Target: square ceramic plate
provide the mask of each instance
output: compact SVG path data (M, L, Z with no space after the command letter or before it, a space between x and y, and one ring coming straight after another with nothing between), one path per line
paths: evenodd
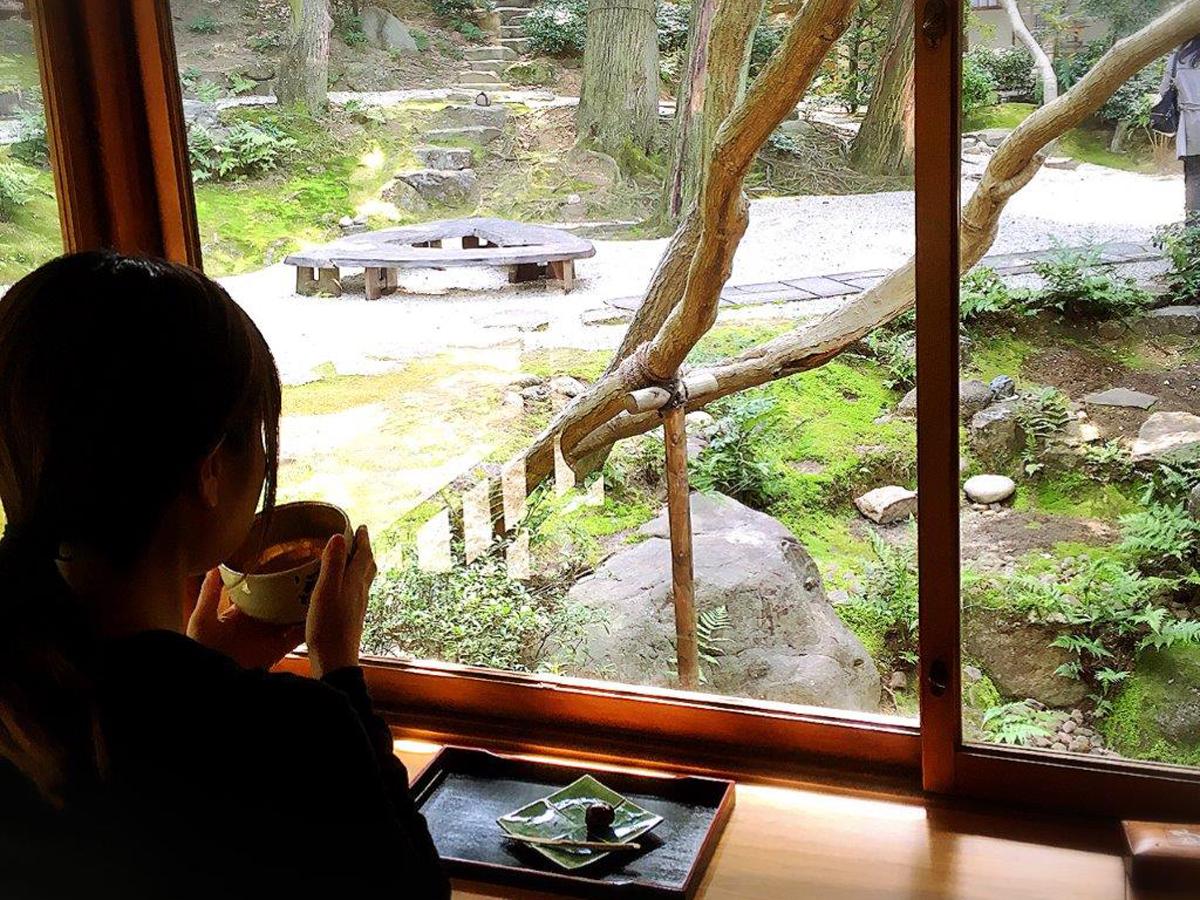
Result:
M501 829L512 835L553 839L565 839L578 841L601 840L618 844L627 843L648 832L663 821L662 817L649 812L608 788L588 774L562 789L497 819ZM563 868L573 870L593 863L610 855L610 851L581 848L567 848L528 844L532 848ZM598 837L588 835L585 818L588 806L598 802L608 803L615 811L614 821L607 835Z

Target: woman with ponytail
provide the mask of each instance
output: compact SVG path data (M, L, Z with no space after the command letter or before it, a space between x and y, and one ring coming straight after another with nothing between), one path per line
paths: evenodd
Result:
M6 521L0 545L0 896L7 898L108 897L245 897L297 891L351 897L382 888L392 897L439 898L450 894L424 821L416 811L386 724L373 713L357 659L367 592L375 571L367 531L328 542L305 626L271 627L220 605L221 582L212 569L243 543L259 503L269 512L275 499L281 383L261 332L221 288L190 268L96 251L63 257L31 273L0 298L0 496ZM301 641L307 641L313 679L267 671ZM186 589L205 575L199 598L186 603ZM195 606L184 629L183 605Z

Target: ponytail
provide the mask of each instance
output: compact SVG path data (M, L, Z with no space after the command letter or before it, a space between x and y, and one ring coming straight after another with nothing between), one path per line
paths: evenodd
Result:
M92 691L96 642L91 622L58 570L58 543L48 536L9 525L0 543L0 753L36 784L42 796L58 807L96 783L103 768L101 742L93 706Z

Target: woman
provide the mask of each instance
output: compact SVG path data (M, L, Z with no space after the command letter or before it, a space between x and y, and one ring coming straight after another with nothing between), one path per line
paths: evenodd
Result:
M261 493L270 510L276 485L281 383L262 334L222 288L186 267L98 252L59 258L28 275L0 299L0 496L8 522L0 548L0 897L229 897L324 893L334 896L446 897L450 893L424 821L415 809L386 725L373 714L357 661L367 590L375 572L367 531L329 541L305 626L280 630L220 606L220 580L211 569L244 541ZM307 641L313 679L265 671L301 640ZM208 573L184 634L180 606L187 584Z
M1177 156L1183 160L1185 180L1185 213L1190 217L1200 212L1200 35L1188 41L1175 51L1168 61L1160 93L1165 95L1172 86L1176 87L1179 112L1179 125L1176 134Z

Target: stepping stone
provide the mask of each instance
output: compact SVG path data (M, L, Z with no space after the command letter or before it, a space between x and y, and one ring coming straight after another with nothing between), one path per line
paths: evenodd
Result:
M605 301L608 305L620 310L633 312L640 308L644 300L642 296L631 296L627 297L616 298Z
M963 488L968 499L975 503L986 504L1003 502L1013 495L1016 490L1015 482L1007 476L988 474L974 476L967 480Z
M601 308L585 311L581 316L581 320L584 325L595 326L615 325L627 323L633 318L630 312L617 309Z
M1131 448L1134 461L1157 460L1176 455L1189 455L1200 451L1200 417L1186 412L1159 412L1151 415L1142 426Z
M484 106L470 105L451 105L440 110L437 117L439 126L444 127L457 127L488 126L500 128L508 121L508 108L499 104Z
M517 59L518 55L515 51L508 47L500 46L491 46L487 47L469 47L464 50L465 59L472 62L485 60L508 61Z
M489 144L501 136L501 130L493 126L466 126L461 127L434 129L426 132L424 136L426 140L441 141L467 140L483 144Z
M1157 397L1139 391L1123 388L1114 388L1105 391L1092 393L1084 396L1081 401L1090 405L1127 408L1148 409L1158 401Z
M461 78L461 83L466 84L497 85L501 83L501 76L495 72L475 70L463 72Z
M1176 334L1183 335L1194 335L1200 333L1200 305L1166 306L1151 311L1138 321L1139 330L1146 334L1160 336Z
M740 294L756 294L767 293L784 294L793 292L793 288L788 285L781 282L769 282L753 284L730 286Z
M1062 170L1074 170L1078 168L1080 164L1078 160L1068 157L1049 157L1044 161L1044 166L1048 168Z
M396 178L414 188L422 198L429 202L453 205L463 204L472 199L478 189L478 177L472 168L459 171L445 171L433 169L423 169L416 171L398 174Z
M905 520L917 514L917 494L902 487L893 485L874 489L856 499L855 504L862 515L877 524L886 525Z
M471 168L473 157L472 151L468 148L462 148L435 146L419 146L414 149L414 154L426 169L459 171Z
M786 286L809 292L816 296L825 298L842 296L857 293L857 289L850 285L821 276L817 276L790 280L783 281Z

